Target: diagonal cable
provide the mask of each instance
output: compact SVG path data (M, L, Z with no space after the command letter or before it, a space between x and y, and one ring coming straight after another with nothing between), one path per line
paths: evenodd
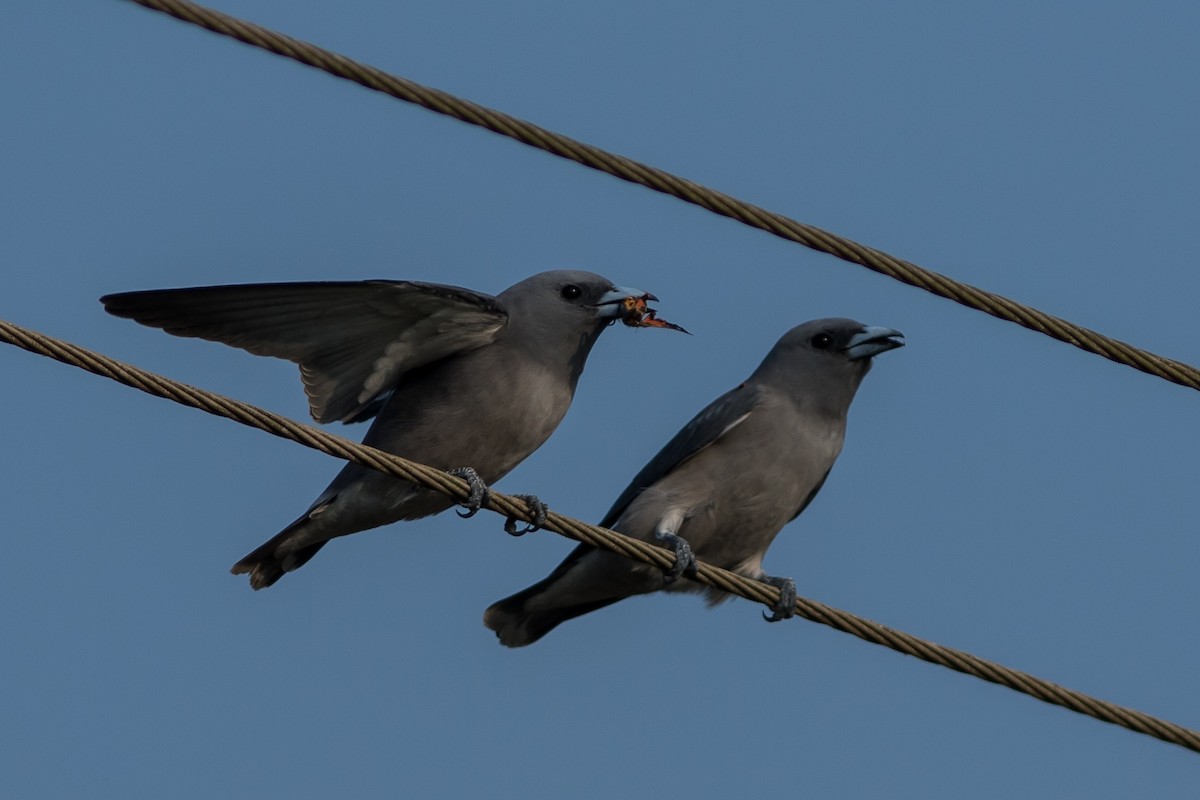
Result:
M837 235L772 212L672 174L561 135L515 117L393 75L327 50L185 0L130 0L138 4L365 86L371 89L497 133L552 154L669 195L807 247L859 265L946 298L1182 386L1200 390L1200 370L1185 363L1169 359L1009 299L940 274Z
M157 396L221 416L448 495L462 501L469 495L467 482L436 469L343 438L256 407L184 384L0 319L0 340ZM853 614L801 597L795 602L795 614L893 650L1027 694L1031 697L1198 752L1200 748L1200 732L1051 683L1023 672L907 634ZM675 563L672 551L550 511L543 527L551 531L665 569ZM768 606L776 606L781 595L776 587L700 562L695 580ZM491 491L484 506L502 515L533 522L532 511L522 500Z

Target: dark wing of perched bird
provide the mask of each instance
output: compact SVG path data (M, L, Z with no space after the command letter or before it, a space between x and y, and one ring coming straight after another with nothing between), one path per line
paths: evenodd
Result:
M709 404L681 429L642 469L621 494L600 523L602 527L612 527L629 505L641 492L712 444L724 434L742 422L752 411L758 399L758 388L748 383L742 383Z
M254 284L142 291L106 295L100 299L108 312L176 335L220 342L260 355L279 357L298 364L309 401L311 416L319 422L364 420L373 416L406 372L448 356L490 344L506 323L509 315L496 297L457 287L418 282L377 280L373 281Z

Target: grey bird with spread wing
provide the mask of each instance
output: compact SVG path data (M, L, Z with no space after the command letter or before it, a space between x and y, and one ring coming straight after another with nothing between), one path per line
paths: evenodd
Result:
M675 549L675 565L668 573L604 550L581 544L544 580L487 608L483 619L505 646L516 647L532 644L561 623L634 595L663 590L707 593L710 604L720 603L728 594L680 577L695 569L695 559L779 586L782 597L768 621L791 617L797 592L791 579L768 576L762 570L763 557L779 531L807 507L824 483L842 447L848 410L874 355L902 346L902 335L896 330L866 326L846 318L809 321L785 333L748 380L704 408L643 468L600 523L624 534Z
M477 488L476 509L485 484L499 480L545 442L565 416L591 348L605 327L618 319L632 326L678 328L656 317L645 301L657 299L642 290L620 288L597 274L579 271L554 271L531 276L495 297L457 287L406 281L253 284L120 293L100 298L109 312L181 336L198 337L298 363L313 417L317 422L374 420L363 443L445 470L460 469ZM452 498L349 463L303 515L232 567L234 574L249 573L252 588L262 589L308 561L331 539L400 520L418 519L454 506Z

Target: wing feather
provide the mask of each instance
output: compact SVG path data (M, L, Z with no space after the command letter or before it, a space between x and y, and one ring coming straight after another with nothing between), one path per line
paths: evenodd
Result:
M715 400L702 410L663 447L634 478L618 498L599 525L610 528L639 494L740 424L750 415L758 401L758 387L744 383Z
M495 297L456 287L418 282L381 281L254 284L143 291L107 295L100 299L110 313L180 336L217 341L259 355L284 358L299 365L312 416L319 422L362 420L379 410L379 399L394 389L408 371L454 354L476 349L493 341L508 319L506 310Z

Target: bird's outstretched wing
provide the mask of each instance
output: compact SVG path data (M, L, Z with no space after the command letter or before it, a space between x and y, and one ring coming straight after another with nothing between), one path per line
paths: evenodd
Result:
M408 371L456 353L472 350L492 342L507 320L507 312L495 297L456 287L417 282L376 280L372 281L253 284L142 291L106 295L100 299L108 312L176 335L220 342L257 354L282 358L298 363L313 418L319 422L362 420L374 415L384 398Z
M759 400L759 389L752 384L744 383L715 400L702 410L673 437L641 470L617 499L600 524L603 527L612 527L626 509L641 492L710 445L745 420Z

